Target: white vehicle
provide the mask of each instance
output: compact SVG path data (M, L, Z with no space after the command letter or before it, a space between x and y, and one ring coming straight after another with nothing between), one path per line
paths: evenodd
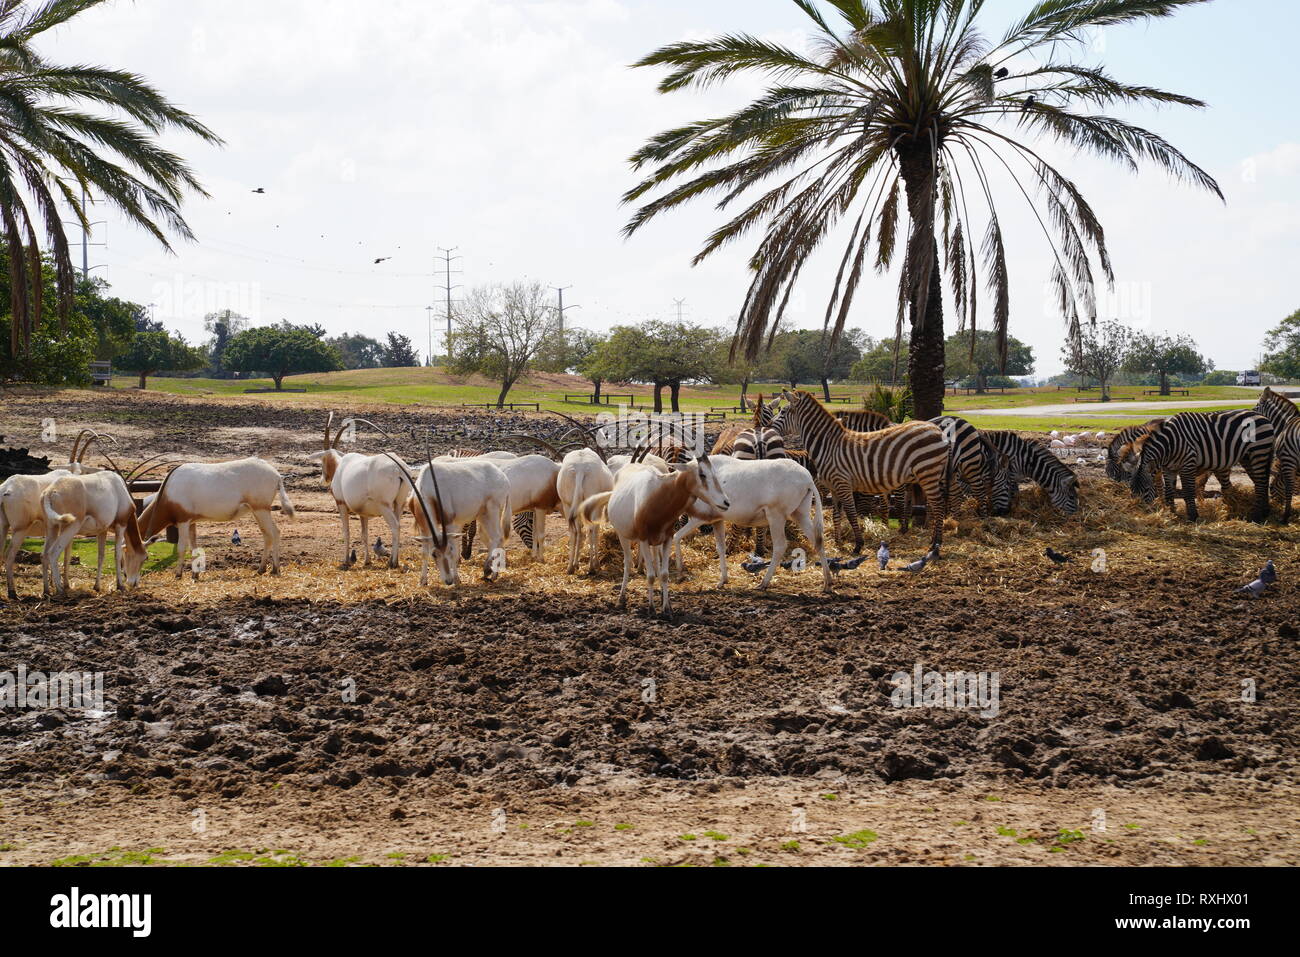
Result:
M1262 384L1260 372L1256 370L1248 370L1237 373L1237 385L1242 386L1258 386Z

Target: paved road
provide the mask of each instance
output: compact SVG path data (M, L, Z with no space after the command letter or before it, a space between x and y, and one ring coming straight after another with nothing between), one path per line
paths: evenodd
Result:
M1012 408L974 409L961 410L960 416L1046 416L1055 415L1095 417L1108 415L1129 416L1136 412L1202 408L1209 406L1236 407L1246 408L1254 405L1256 400L1217 400L1209 398L1196 401L1123 401L1104 403L1094 402L1047 405L1021 406Z

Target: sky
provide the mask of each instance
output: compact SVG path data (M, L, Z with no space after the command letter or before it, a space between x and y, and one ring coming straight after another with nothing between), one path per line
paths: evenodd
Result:
M109 66L139 72L225 139L223 148L168 135L164 143L188 158L210 196L190 196L183 209L197 241L175 241L171 253L100 206L87 261L119 297L150 305L154 316L195 343L204 340L203 315L229 307L261 322L319 323L332 334L402 332L423 352L441 350L446 292L439 247L453 247L453 299L471 286L526 279L565 289L566 324L597 330L644 320L677 318L714 326L732 326L749 282L745 263L753 245L738 244L694 268L690 259L723 215L706 203L668 215L627 240L620 232L632 212L619 199L637 180L626 159L646 138L669 127L739 107L763 89L761 78L737 79L702 92L656 93L657 73L627 65L666 42L743 31L804 49L810 21L788 0L233 0L115 0L45 35L39 49L52 60ZM1074 179L1105 225L1116 274L1116 289L1102 293L1102 313L1141 330L1190 334L1219 369L1255 367L1265 332L1300 306L1294 278L1300 254L1300 126L1292 95L1300 5L1292 0L1215 0L1146 26L1116 27L1092 36L1084 58L1123 79L1198 96L1209 108L1123 112L1171 141L1218 180L1228 202L1147 168L1139 175L1045 142L1042 152ZM1062 321L1045 294L1052 255L1033 216L1009 179L997 183L1011 275L1011 334L1033 346L1039 375L1061 372ZM848 323L876 337L893 335L897 276L871 274L858 294ZM786 325L819 329L838 254L830 248L805 271ZM996 37L1031 5L1029 0L990 0L980 21ZM81 229L73 226L74 262L81 264Z

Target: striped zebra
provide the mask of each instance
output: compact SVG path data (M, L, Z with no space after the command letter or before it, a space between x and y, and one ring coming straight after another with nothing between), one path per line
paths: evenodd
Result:
M1167 420L1160 416L1138 425L1130 426L1120 431L1112 440L1107 449L1106 476L1112 480L1125 485L1130 484L1137 459L1135 444L1138 439L1156 430ZM1172 500L1176 475L1163 473L1158 470L1152 475L1157 484L1169 486L1165 496ZM1230 486L1230 468L1214 473L1222 491ZM1197 477L1197 498L1204 497L1205 487L1211 472L1200 472Z
M1255 485L1255 504L1251 514L1251 521L1264 522L1269 515L1269 481L1274 449L1275 427L1268 418L1251 410L1207 413L1186 412L1175 415L1158 428L1136 440L1135 445L1139 458L1131 483L1133 490L1148 504L1158 497L1153 473L1156 468L1165 471L1164 500L1172 511L1174 506L1172 475L1181 479L1188 521L1196 521L1196 475L1202 471L1221 473L1240 463Z
M1280 499L1284 510L1282 520L1284 524L1290 521L1297 471L1300 467L1300 409L1288 398L1265 388L1255 408L1256 412L1268 418L1276 428L1274 449L1277 472L1274 482L1274 497Z
M782 392L782 398L788 404L781 414L785 433L798 433L814 467L819 481L830 488L836 505L843 508L854 538L854 554L860 553L864 543L854 492L884 495L913 483L919 484L927 502L932 547L941 545L943 523L946 516L946 491L950 466L949 447L942 430L932 423L913 421L870 433L850 430L806 391Z
M1043 444L1025 439L1011 430L989 430L982 433L987 442L1005 461L1005 468L1011 483L1015 484L1022 480L1031 480L1044 489L1052 506L1070 516L1079 510L1078 477Z
M943 429L953 449L953 482L957 488L975 498L979 515L1005 514L1010 508L1009 496L1003 505L1003 495L998 496L998 503L1003 511L994 512L994 491L999 482L1009 486L1009 480L997 474L1003 471L996 452L983 437L982 433L967 421L957 416L945 415L928 420ZM955 500L950 486L948 493L950 505Z

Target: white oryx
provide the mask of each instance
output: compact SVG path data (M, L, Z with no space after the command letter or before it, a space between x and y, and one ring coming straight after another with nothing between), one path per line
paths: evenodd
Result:
M674 536L678 572L683 570L681 540L706 524L712 524L720 563L719 588L726 584L728 577L725 525L729 523L745 527L766 527L771 535L773 549L770 563L758 589L767 590L777 567L783 560L787 543L785 523L793 520L811 545L822 567L825 592L832 591L832 578L825 555L822 507L815 482L806 468L791 459L738 460L725 456L711 456L716 477L725 485L729 509L717 510L705 498L697 498L687 509L688 521Z
M371 542L368 523L371 518L382 518L388 525L392 547L387 556L389 568L398 568L401 539L401 515L412 493L404 477L406 464L385 454L368 455L356 452L341 453L337 447L345 431L359 422L378 427L363 419L346 418L332 438L330 432L334 415L331 411L325 427L325 449L310 456L308 460L320 460L324 479L337 507L342 527L343 548L340 568L348 569L353 564L350 531L350 515L359 516L365 566L371 565Z
M569 452L561 462L556 482L561 509L568 525L569 547L567 574L575 573L580 562L583 534L589 532L590 543L589 572L594 575L597 567L599 527L595 524L583 525L579 507L586 498L613 489L615 476L596 452L588 447Z
M561 506L556 485L561 466L546 455L529 454L507 458L500 458L493 462L505 475L510 484L510 506L513 514L532 512L531 535L532 539L531 554L535 560L541 560L543 556L546 517Z
M428 564L432 559L444 584L453 588L459 583L460 541L464 524L471 522L480 523L487 538L487 554L484 565L484 580L493 580L504 566L505 555L504 546L511 514L510 482L500 467L502 461L479 457L434 460L426 454L427 463L414 478L404 470L404 477L414 492L409 502L418 533L416 537L422 548L420 585L428 585Z
M13 475L0 484L0 546L4 545L7 532L13 534L5 554L7 594L10 599L17 599L14 572L17 555L26 538L45 534L45 515L42 502L43 493L60 477L72 474L68 469L57 469L42 475ZM66 565L71 556L69 551L65 556L64 576L67 577Z
M114 534L116 582L119 590L137 585L147 553L137 522L135 507L122 477L115 472L100 471L86 475L60 474L44 490L41 497L46 533L42 557L43 595L57 594L66 596L68 588L67 568L59 575L59 558L64 556L76 534L93 534L98 540L98 557L94 589L100 591L106 538L110 531Z
M646 575L648 603L653 611L655 581L661 582L661 613L670 616L669 581L672 541L677 522L696 498L702 499L720 514L729 509L729 500L714 471L710 458L705 455L665 475L652 465L633 460L619 470L612 491L589 497L580 507L584 521L591 523L603 516L614 528L619 537L624 559L623 576L618 599L618 607L626 607L626 592L633 561L632 546L638 544Z
M274 467L260 458L251 457L217 464L189 463L178 466L168 473L157 493L149 497L139 519L140 530L147 541L173 525L177 526L176 577L182 577L185 554L193 552L197 538L196 522L229 522L246 509L251 512L263 534L263 548L258 574L265 573L269 559L273 575L280 573L280 534L271 512L277 494L284 516L294 519L294 508L285 491L283 479ZM192 569L194 579L198 579L199 569Z

